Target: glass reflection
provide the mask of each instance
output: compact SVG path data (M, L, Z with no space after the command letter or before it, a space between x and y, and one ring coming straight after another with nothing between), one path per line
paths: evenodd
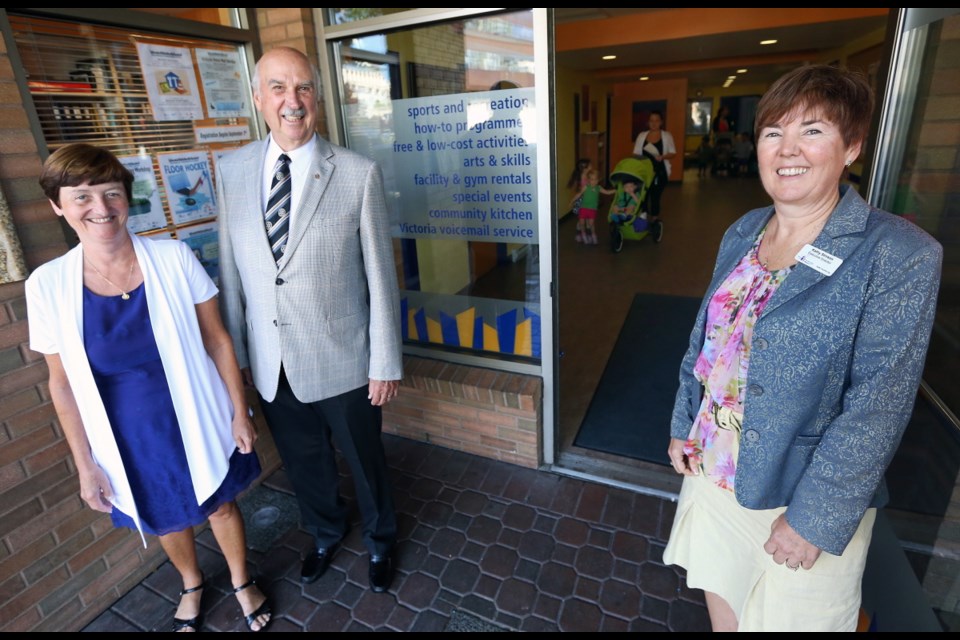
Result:
M539 360L539 276L535 149L535 123L532 12L522 11L349 39L339 42L346 141L350 148L378 160L383 169L404 304L404 336L407 341L520 359ZM359 19L351 10L337 10L336 20Z

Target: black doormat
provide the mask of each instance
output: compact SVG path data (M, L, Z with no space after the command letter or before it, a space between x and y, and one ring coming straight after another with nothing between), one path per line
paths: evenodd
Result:
M680 364L702 299L676 296L636 294L618 338L574 442L576 446L656 463L670 464L666 452L668 446L670 421L678 384Z

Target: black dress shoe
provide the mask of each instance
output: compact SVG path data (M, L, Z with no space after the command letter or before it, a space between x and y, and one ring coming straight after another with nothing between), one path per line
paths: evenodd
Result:
M390 586L393 578L393 565L391 555L371 555L369 559L369 575L370 587L374 592L379 593L386 592Z
M331 562L333 556L339 547L339 544L335 544L329 547L317 549L309 553L303 561L301 573L301 583L308 584L314 582L322 576L327 570Z

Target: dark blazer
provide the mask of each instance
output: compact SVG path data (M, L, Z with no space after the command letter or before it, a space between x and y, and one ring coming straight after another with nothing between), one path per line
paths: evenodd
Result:
M735 488L738 502L749 509L765 509L787 506L786 519L803 538L829 553L841 554L869 506L881 506L885 499L882 478L909 420L916 396L934 318L943 248L917 225L867 205L853 188L843 186L840 202L813 245L844 260L830 277L799 263L776 291L754 327ZM754 242L774 212L771 206L749 212L728 229L721 243L713 277L697 317L682 364L671 428L671 437L686 440L702 399L702 387L692 372L704 342L707 302Z

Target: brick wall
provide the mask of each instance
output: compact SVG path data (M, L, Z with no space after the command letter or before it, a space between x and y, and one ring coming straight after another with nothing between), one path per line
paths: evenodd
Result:
M405 370L400 396L384 409L384 431L389 433L535 469L541 464L542 378L406 356L404 363Z
M444 95L466 91L466 81L464 40L461 23L456 23L418 29L412 33L412 51L416 53L416 60L428 60L430 63L408 62L402 73L412 79L414 86L408 88L412 97L424 97L436 95Z

